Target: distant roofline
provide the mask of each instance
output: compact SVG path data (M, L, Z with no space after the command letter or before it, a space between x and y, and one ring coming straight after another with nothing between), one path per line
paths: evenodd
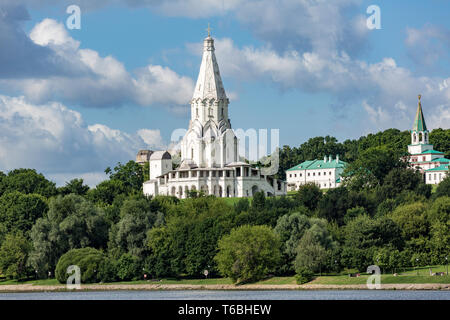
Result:
M323 160L317 159L315 160L307 160L297 165L286 170L287 171L293 171L310 170L331 169L341 168L347 165L347 162L340 160L338 161L340 162L336 162L336 159L331 160L331 162L324 162ZM316 167L310 168L315 164L313 163L318 163L316 162L320 162L326 166L322 167ZM306 167L302 168L297 168L300 166L305 165L303 164L307 165ZM333 166L327 166L331 164L333 164Z

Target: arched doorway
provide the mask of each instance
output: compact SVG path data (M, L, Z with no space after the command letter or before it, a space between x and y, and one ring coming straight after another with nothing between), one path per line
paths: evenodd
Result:
M253 187L252 185L252 196L256 195L254 194L258 192L258 188L255 184Z

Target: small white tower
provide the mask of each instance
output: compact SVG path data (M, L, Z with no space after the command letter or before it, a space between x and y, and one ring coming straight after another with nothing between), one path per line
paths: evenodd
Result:
M149 163L150 175L150 180L155 179L159 176L160 176L172 170L172 161L170 153L166 151L155 151L150 157Z
M433 146L429 144L429 132L427 129L422 109L421 102L421 95L418 96L419 101L418 102L418 106L413 127L411 131L411 143L408 147L408 152L411 154L419 154L425 151L433 148Z

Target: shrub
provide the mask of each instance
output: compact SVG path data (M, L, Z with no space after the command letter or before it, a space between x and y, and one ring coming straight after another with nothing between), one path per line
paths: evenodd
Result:
M307 283L313 280L314 278L314 273L310 270L306 268L299 268L298 267L296 276L295 276L297 284L302 284Z
M81 283L92 283L99 282L99 278L98 274L99 268L101 264L105 258L102 252L93 248L87 247L85 248L77 249L73 249L62 255L59 260L56 267L55 273L57 280L61 283L65 283L70 275L67 272L67 268L71 265L76 265L80 268L81 274Z

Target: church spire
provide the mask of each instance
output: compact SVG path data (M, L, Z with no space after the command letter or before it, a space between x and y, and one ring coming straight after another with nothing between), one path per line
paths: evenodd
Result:
M421 95L418 96L419 101L418 102L418 106L417 110L413 127L413 131L419 132L426 131L427 131L427 129L423 113L421 103Z
M203 54L198 78L192 99L213 99L217 101L223 99L227 99L223 85L215 55L214 40L210 34L211 30L208 23L208 36L204 39Z

